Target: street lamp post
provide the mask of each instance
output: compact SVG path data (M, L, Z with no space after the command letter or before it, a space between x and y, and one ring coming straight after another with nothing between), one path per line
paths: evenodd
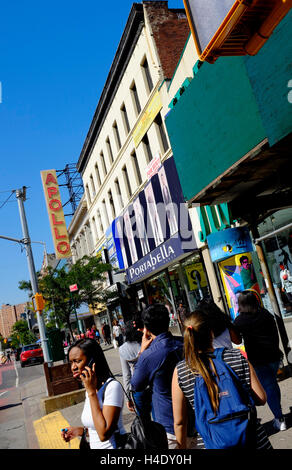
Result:
M16 190L16 198L17 198L20 216L23 234L23 243L25 247L32 288L33 293L35 296L38 292L38 282L36 274L33 256L26 217L24 208L25 192L25 187L21 190ZM48 363L52 363L51 362L48 345L48 341L46 337L46 334L44 321L40 311L38 309L36 312L37 316L37 320L39 328L41 342L44 355L44 361Z

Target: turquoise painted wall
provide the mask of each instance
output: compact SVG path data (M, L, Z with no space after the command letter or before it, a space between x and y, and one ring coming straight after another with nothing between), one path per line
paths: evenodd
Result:
M277 27L271 37L256 56L236 57L221 57L213 64L204 63L201 68L197 69L193 79L166 118L166 124L185 198L189 200L264 139L267 138L271 146L290 133L292 128L292 104L288 99L289 90L292 99L291 85L292 75L292 12L290 12Z
M292 10L281 22L275 30L270 38L256 56L245 58L246 68L259 109L269 142L271 146L290 133L292 129L292 103L289 103L288 98L289 89L287 84L292 78Z
M250 82L247 75L244 58L239 57L223 58L218 59L215 64L204 63L174 107L166 117L166 124L176 164L185 197L188 201L196 194L259 143L266 137L266 132L263 126Z

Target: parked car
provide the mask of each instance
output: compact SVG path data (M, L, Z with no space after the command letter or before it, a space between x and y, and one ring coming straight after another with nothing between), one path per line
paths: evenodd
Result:
M22 368L26 365L30 364L43 363L44 361L43 353L42 349L39 344L29 344L31 345L26 345L22 347L22 351L20 355L20 362Z

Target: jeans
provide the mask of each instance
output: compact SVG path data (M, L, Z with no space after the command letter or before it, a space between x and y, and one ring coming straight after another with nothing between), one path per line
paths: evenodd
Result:
M280 419L284 417L283 416L281 405L281 394L279 386L277 380L277 373L279 366L279 361L267 364L259 366L254 366L257 376L263 387L266 393L267 397L267 402L273 414L276 419Z

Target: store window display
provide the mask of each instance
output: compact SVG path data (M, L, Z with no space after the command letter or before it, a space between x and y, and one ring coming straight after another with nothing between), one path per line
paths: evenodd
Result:
M292 209L288 208L276 212L264 220L258 227L260 236L266 236L270 234L272 235L263 241L263 246L266 260L280 310L284 318L292 317L292 284L290 288L289 274L291 280L292 266L292 231L290 226L292 218ZM268 310L272 310L272 306L269 302L268 294L266 292L262 297L263 304ZM287 277L287 279L282 279L283 276Z

